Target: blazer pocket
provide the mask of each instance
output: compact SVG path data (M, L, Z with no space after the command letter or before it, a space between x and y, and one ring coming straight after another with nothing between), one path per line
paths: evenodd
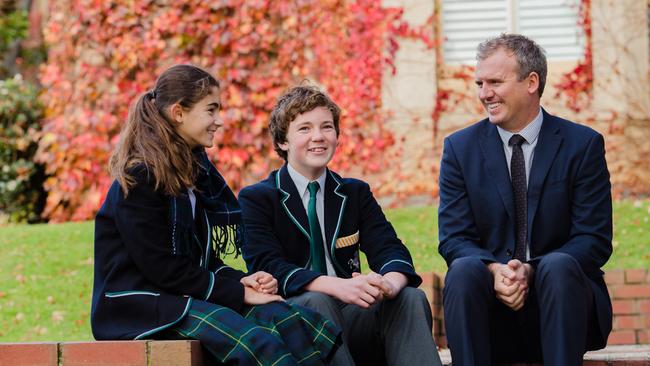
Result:
M359 242L359 231L358 231L353 234L348 236L338 238L336 241L336 249L344 248L347 247L355 245Z

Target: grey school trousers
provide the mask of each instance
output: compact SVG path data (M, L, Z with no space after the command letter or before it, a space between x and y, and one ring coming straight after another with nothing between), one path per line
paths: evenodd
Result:
M331 364L339 366L344 365L381 365L396 366L400 365L411 366L440 366L441 362L432 335L432 317L430 307L423 291L410 287L405 287L395 299L383 300L367 309L354 305L346 304L334 298L319 292L308 292L287 299L288 303L300 305L313 309L331 320L342 329L344 343L335 354Z

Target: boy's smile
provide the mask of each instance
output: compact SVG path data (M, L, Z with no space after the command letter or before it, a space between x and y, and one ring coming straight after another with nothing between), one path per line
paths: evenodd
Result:
M287 162L297 171L308 179L313 180L319 177L323 172L333 156L337 145L338 139L337 133L334 125L332 113L325 107L316 107L315 109L298 115L290 124L286 136L286 142L279 144L281 149L287 152Z

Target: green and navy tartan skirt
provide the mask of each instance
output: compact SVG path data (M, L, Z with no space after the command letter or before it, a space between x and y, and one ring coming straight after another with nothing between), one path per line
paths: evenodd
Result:
M262 305L244 306L240 313L226 307L194 299L187 315L176 325L158 336L169 338L194 339L199 340L215 361L222 364L270 366L271 365L325 365L341 343L341 332L332 321L309 309L283 302L275 302Z

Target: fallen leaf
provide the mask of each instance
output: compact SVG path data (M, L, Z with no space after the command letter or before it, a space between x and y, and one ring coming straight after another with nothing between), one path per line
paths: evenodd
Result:
M64 318L64 312L62 311L53 311L52 314L52 321L56 324L60 323Z

